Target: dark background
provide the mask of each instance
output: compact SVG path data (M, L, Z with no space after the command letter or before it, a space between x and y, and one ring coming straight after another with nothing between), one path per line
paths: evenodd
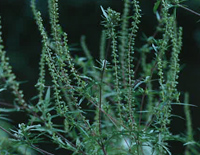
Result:
M34 85L37 81L38 75L38 65L41 49L41 37L34 21L30 7L30 0L0 0L0 16L2 17L3 35L4 43L7 54L10 58L10 62L18 78L17 79L24 82L21 86L28 100L29 99L37 94ZM86 40L89 48L92 52L92 55L96 58L98 58L99 44L99 40L102 26L101 23L101 14L100 4L105 8L110 7L118 11L121 11L123 7L123 0L60 0L59 4L60 10L60 22L63 28L63 30L67 32L69 37L69 44L72 49L80 49L80 35L86 35ZM180 75L178 88L181 93L185 92L189 92L190 96L190 103L199 106L197 107L192 107L193 124L195 137L198 141L200 138L200 132L198 129L200 125L199 117L200 118L200 73L200 21L199 23L200 17L178 7L177 17L179 26L183 26L183 47L180 56L181 64L183 69L181 70ZM143 17L142 18L142 22L140 26L140 32L142 32L148 36L152 34L155 29L156 21L152 12L153 4L153 0L141 0ZM184 133L185 129L185 120L178 118L173 118L171 130L174 134L180 133ZM48 21L47 2L46 0L37 1L38 8L42 13L45 24L47 30L50 30ZM189 0L188 2L183 2L190 8L200 13L200 0ZM184 117L183 106L173 106L173 113ZM182 150L175 147L181 148L182 144L177 143L171 143L171 148L175 154L181 153ZM76 50L73 54L82 55L82 50ZM6 100L2 95L0 100ZM142 37L141 35L138 37L139 41Z

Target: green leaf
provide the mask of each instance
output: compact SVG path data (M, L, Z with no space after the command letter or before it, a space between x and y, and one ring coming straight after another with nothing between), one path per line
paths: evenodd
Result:
M79 101L78 105L80 106L83 101L85 98L86 97L82 97Z
M168 155L172 155L168 148L166 146L162 145L162 146L166 151L168 154Z
M189 141L191 142L184 143L183 146L188 145L192 145L197 143L194 141Z
M47 104L50 100L50 87L48 87L45 98L45 102L46 100Z
M161 0L160 0L156 2L153 9L153 12L156 13L159 6L161 2Z
M18 111L17 109L13 109L12 107L12 109L0 108L0 112L5 112L5 113L9 112L13 112Z
M106 17L107 20L108 18L108 16L106 12L102 6L100 6L104 16Z
M4 88L1 88L0 91L1 92L7 89Z
M87 80L91 80L92 82L92 78L91 78L87 76L80 76L80 78L87 79Z
M5 115L0 115L0 120L3 120L8 122L12 122L12 120L8 118L7 119L7 115L5 118Z
M197 107L196 105L184 103L171 103L171 105L184 105L182 106L186 105L190 106Z
M77 126L80 130L81 131L88 137L89 137L88 133L80 126Z

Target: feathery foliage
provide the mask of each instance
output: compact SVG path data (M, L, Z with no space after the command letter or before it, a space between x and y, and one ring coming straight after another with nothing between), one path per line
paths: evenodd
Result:
M198 154L197 148L192 145L199 145L193 138L190 112L189 107L188 95L186 93L184 108L185 108L187 127L187 134L184 136L172 134L169 129L172 116L172 104L181 104L179 100L180 94L177 89L180 68L179 55L181 51L182 43L182 28L178 26L176 19L176 7L181 5L181 1L175 0L157 0L153 9L158 23L156 29L152 36L146 37L144 44L138 48L136 42L140 28L140 22L142 22L142 11L140 7L139 0L124 0L124 8L122 14L110 8L104 9L104 6L100 6L103 15L102 24L104 28L101 35L99 53L99 60L95 60L92 56L87 46L86 37L82 36L80 41L85 57L73 58L68 43L68 38L67 33L63 31L59 23L58 0L48 0L48 5L51 29L51 33L47 34L41 13L37 8L35 0L31 0L31 6L34 17L42 38L42 50L39 65L39 75L38 80L35 86L38 91L36 98L32 103L25 101L23 93L9 63L9 60L4 50L2 38L0 34L0 79L2 83L0 91L10 91L13 95L14 99L12 109L6 108L0 110L0 118L4 118L4 113L9 113L15 111L25 112L28 117L27 122L19 124L17 129L10 130L0 126L1 130L7 133L4 139L0 141L0 154L36 154L38 153L51 155L50 151L41 149L40 145L45 142L51 142L55 148L64 150L68 153L74 154L95 155L133 154L142 155L171 154L168 142L173 140L182 142L187 146L185 154ZM136 59L136 55L141 57Z

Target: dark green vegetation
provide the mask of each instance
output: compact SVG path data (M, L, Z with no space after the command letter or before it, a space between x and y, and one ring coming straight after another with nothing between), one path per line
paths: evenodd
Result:
M181 8L191 12L177 0L158 0L152 9L157 23L151 35L146 35L142 34L142 41L136 47L136 41L139 37L140 33L140 24L142 21L142 11L138 0L124 0L124 5L122 13L117 12L110 8L106 8L99 6L102 12L102 22L103 28L100 39L98 59L94 58L92 53L86 43L86 37L82 35L80 43L83 51L82 56L76 56L72 51L77 50L70 47L68 40L68 35L63 30L59 22L58 4L57 0L48 0L49 17L50 25L50 33L45 29L46 25L38 8L34 0L32 0L31 5L32 11L40 33L42 42L42 48L39 65L39 77L35 86L38 93L34 98L28 100L24 98L24 94L20 87L20 83L13 72L8 59L4 50L2 38L0 38L0 54L1 62L0 69L1 87L0 91L14 100L9 99L10 105L5 101L0 111L1 120L7 120L9 114L23 113L25 121L18 124L17 128L12 128L10 124L2 124L0 127L2 131L2 140L0 144L0 148L1 154L53 154L49 152L57 153L56 149L61 149L63 154L114 155L130 154L143 155L159 154L157 155L171 154L169 143L173 141L182 144L185 148L184 152L188 155L193 154L199 154L199 142L194 140L193 135L188 94L182 94L185 99L180 101L180 93L177 89L180 69L180 63L179 56L183 45L182 40L183 32L182 27L178 26L176 18L177 14L177 9ZM179 105L184 106L186 130L184 134L179 133L175 135L170 131L170 124L174 116L172 112L172 105ZM34 87L29 89L30 92L35 89Z

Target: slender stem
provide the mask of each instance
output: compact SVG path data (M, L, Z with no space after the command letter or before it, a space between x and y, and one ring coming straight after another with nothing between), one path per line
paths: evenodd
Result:
M146 98L146 94L145 92L142 96L142 98L140 110L139 123L139 127L141 124L142 116L142 112L144 104L145 96ZM145 89L146 92L147 88L147 86Z
M102 89L103 79L106 67L108 54L110 45L111 43L111 39L109 39L106 51L105 61L103 61L103 68L101 74L101 76L100 81L101 79L100 83L99 88L100 86L100 94L99 107L98 106L99 110L99 135L101 135L101 109L100 111L102 104Z
M103 60L103 69L101 75L101 80L99 88L100 86L100 94L99 107L99 133L101 136L101 109L100 111L102 104L102 88L103 78L106 66L106 61L107 63L106 59L104 62Z
M9 107L16 108L15 106L9 103L4 102L0 102L0 105Z
M32 148L39 151L40 152L42 152L47 155L55 155L44 150L33 145L31 145Z
M99 108L99 136L101 136L101 115L102 101L102 89L103 79L106 67L107 62L107 58L109 49L111 43L111 39L110 38L107 46L105 60L103 60L103 70L102 68L101 76L100 81L101 79L100 83L99 88L100 86L100 93ZM101 146L104 153L104 155L107 155L105 148L105 147L102 141L101 140L101 145L99 144Z
M104 144L103 144L101 140L101 142L97 141L97 143L98 143L101 148L102 146L102 150L104 154L105 155L107 155L107 152L106 152Z
M194 14L198 16L200 16L200 13L197 12L186 7L182 5L178 4L176 5Z
M4 128L1 126L0 125L0 129L7 133L8 134L12 137L16 139L17 139L17 137Z

